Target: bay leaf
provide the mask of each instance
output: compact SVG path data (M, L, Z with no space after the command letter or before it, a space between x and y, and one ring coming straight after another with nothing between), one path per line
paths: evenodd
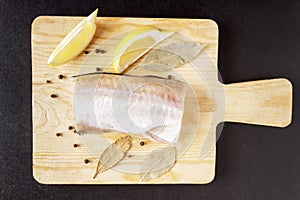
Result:
M114 166L123 159L126 153L130 148L132 144L132 140L131 136L127 135L118 139L113 143L105 149L101 155L97 165L96 172L93 178L97 178L96 177L98 174L103 172Z
M166 147L164 148L152 151L146 158L140 169L140 180L143 181L147 181L151 179L157 178L163 175L169 171L174 165L176 160L176 148L174 147Z
M195 42L189 41L184 42L174 43L173 43L158 49L154 49L143 61L141 65L142 68L153 71L167 71L184 64L192 61L202 50L204 46L201 45Z

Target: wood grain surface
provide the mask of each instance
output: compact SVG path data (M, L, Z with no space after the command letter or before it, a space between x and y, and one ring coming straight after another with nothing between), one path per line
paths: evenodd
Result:
M237 83L229 84L225 86L226 98L226 108L225 121L236 122L240 122L252 124L256 124L272 126L279 127L285 127L291 123L292 115L292 85L287 79L279 78L280 79L275 79Z
M215 172L216 148L216 127L219 122L228 121L277 126L285 126L289 124L291 119L292 90L291 85L287 80L283 79L232 84L225 86L218 81L217 61L218 41L218 28L214 21L202 19L172 19L138 18L98 18L96 35L86 50L88 54L83 53L70 62L60 67L52 68L47 66L47 59L56 46L71 29L84 18L77 17L51 17L43 16L36 19L32 25L32 57L33 117L33 175L38 182L48 184L141 184L138 174L126 172L126 166L135 166L140 160L139 153L149 152L161 146L159 143L134 136L132 148L127 153L133 157L127 159L119 166L102 174L98 175L96 179L92 178L97 166L97 152L101 153L107 144L96 134L91 134L85 138L79 137L74 128L75 124L73 110L73 91L76 79L71 76L101 67L108 71L113 69L107 64L111 59L114 49L122 34L139 26L152 25L162 29L172 30L181 35L169 39L170 43L176 41L183 41L187 38L205 46L205 51L200 53L198 61L199 70L188 64L173 71L192 86L187 94L180 144L178 150L180 154L173 169L162 177L146 182L155 184L166 183L192 183L203 184L211 182L214 178ZM120 134L107 134L106 141L114 141ZM144 74L143 70L131 70L131 74ZM106 52L100 56L94 49L100 49ZM139 61L134 64L133 69L139 69ZM142 147L139 144L141 140L146 141L146 145ZM85 145L88 140L92 147ZM82 69L82 65L91 67ZM56 95L54 99L52 94Z

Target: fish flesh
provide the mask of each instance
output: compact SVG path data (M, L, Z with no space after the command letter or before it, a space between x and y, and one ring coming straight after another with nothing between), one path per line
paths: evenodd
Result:
M153 138L158 141L168 143L177 144L180 133L184 107L185 94L187 89L187 84L181 81L152 76L138 76L124 75L102 74L90 74L82 76L78 76L76 82L73 100L76 124L76 128L80 134L88 133L89 129L112 130L135 134L144 134Z

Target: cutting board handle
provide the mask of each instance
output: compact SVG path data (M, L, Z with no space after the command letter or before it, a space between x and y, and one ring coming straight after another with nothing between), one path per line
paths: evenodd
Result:
M226 99L225 110L225 121L232 122L237 122L253 124L264 125L279 127L284 127L288 126L291 122L292 114L292 85L290 81L286 79L282 78L277 79L263 80L246 82L229 84L225 85L225 95Z

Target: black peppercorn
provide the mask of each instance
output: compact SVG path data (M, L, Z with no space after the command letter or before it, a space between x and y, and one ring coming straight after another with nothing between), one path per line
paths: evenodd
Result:
M96 48L95 52L98 53L104 54L106 51L105 50L97 49Z

